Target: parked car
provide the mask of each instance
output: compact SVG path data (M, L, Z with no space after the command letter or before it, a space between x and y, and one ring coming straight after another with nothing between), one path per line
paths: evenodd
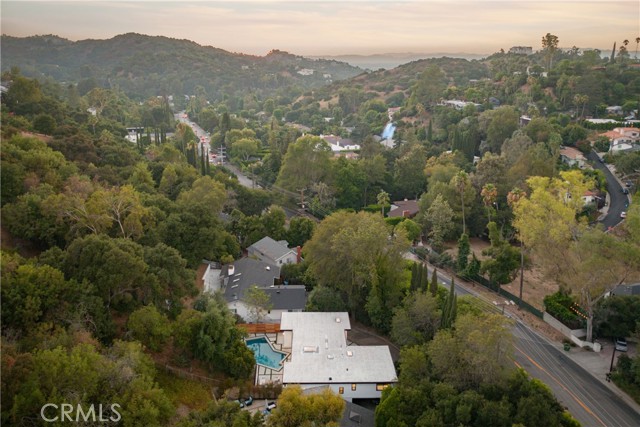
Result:
M626 352L628 347L627 346L627 342L625 338L616 338L615 343L615 348L617 351Z
M622 188L622 193L625 194L629 194L629 192L628 188Z
M622 211L624 212L621 212L620 217L622 218L626 218L627 214L626 215L626 211Z
M245 406L249 406L252 405L253 401L253 397L251 396L247 397L249 398L244 399L244 404Z
M242 400L236 399L234 402L238 404L240 408L244 408L245 404L241 401Z
M274 401L267 403L267 410L271 411L272 410L276 408L276 402L272 402Z

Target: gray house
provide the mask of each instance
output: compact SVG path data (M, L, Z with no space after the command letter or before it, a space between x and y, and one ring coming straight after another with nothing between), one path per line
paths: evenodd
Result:
M251 304L247 301L248 290L255 286L268 296L271 309L265 313L262 321L269 323L279 323L282 312L293 312L302 311L306 304L306 291L304 286L284 285L280 284L280 267L275 265L251 258L243 258L231 264L225 265L218 269L211 265L206 269L203 278L205 292L221 292L227 302L229 309L249 322L256 319L251 319Z
M299 260L299 255L297 250L289 248L287 241L276 241L270 237L267 236L247 248L249 257L254 257L262 261L279 266L285 264L297 263Z

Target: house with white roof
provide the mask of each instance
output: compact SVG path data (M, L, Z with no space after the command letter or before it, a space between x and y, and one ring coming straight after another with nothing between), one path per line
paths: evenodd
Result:
M390 351L388 346L363 346L349 345L347 341L347 331L351 329L348 313L344 312L282 312L280 327L284 348L290 348L290 353L283 366L282 381L283 385L298 384L304 389L325 386L330 388L348 402L358 399L380 399L382 390L398 381Z
M320 138L327 142L330 145L332 152L336 153L346 151L355 151L360 150L360 145L356 144L352 140L347 138L343 138L339 136L331 135L320 135Z
M291 311L301 311L305 308L307 295L305 287L301 285L285 285L280 282L280 267L258 260L250 258L243 258L221 267L215 263L209 263L203 274L204 292L218 292L222 293L230 310L249 322L256 320L251 318L252 305L248 297L249 289L256 287L268 296L270 308L264 315L263 322L270 323L277 323L283 313Z
M288 246L288 242L284 241L276 241L270 237L267 236L247 248L249 257L254 257L262 261L279 266L285 264L290 264L299 262L299 248L291 249Z

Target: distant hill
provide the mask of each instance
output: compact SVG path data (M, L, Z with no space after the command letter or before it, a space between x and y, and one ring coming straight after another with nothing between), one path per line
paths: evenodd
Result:
M17 65L24 75L38 78L49 77L61 82L82 83L88 87L87 81L103 87L119 87L133 99L166 94L193 94L198 86L202 87L210 99L220 99L225 95L242 97L249 93L269 95L295 85L303 90L322 86L335 81L350 78L363 72L360 68L336 60L310 59L276 50L263 57L234 53L208 46L203 46L191 41L129 33L106 40L83 40L75 42L54 35L36 36L21 38L3 35L1 39L1 62L3 72Z
M452 53L420 53L409 52L405 53L388 53L365 55L358 55L354 54L344 55L337 55L311 56L311 58L335 60L345 62L364 69L377 70L381 68L386 69L390 69L411 62L422 59L445 57L457 58L461 58L469 60L486 58L489 54Z

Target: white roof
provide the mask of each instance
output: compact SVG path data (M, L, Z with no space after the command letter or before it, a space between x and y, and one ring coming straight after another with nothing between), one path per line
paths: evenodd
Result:
M382 383L397 382L397 377L388 346L346 346L346 331L351 328L347 312L286 312L282 314L280 327L282 331L292 330L292 350L290 358L284 365L283 376L283 383L314 384L343 383Z

